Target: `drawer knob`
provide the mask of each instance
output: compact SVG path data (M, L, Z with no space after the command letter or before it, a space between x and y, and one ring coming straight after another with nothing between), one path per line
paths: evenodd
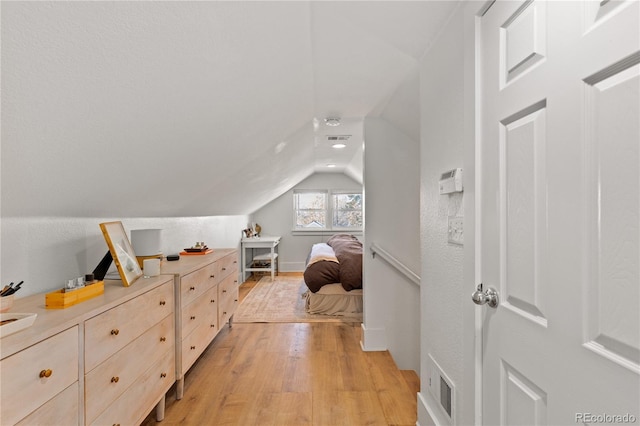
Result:
M192 285L189 289L190 291L194 291L195 289L194 285L193 287Z
M167 341L166 340L166 337L160 337L160 341L163 342Z
M215 301L216 300L212 299L211 298L210 303L215 303Z
M234 299L234 302L238 302L238 299Z
M226 268L224 267L223 266L222 271L226 271Z
M119 381L119 377L117 376L115 376L111 378L111 383L117 383Z
M112 329L111 331L111 335L118 335L119 333L119 329Z
M210 326L211 328L215 328L215 324L211 324Z
M161 301L158 303L162 306L166 304L166 301Z
M49 378L52 374L52 370L48 369L44 370L42 370L39 375L40 378Z
M195 346L191 346L190 348L191 350L195 350L197 348Z
M225 289L224 288L222 292L225 293L228 291Z
M210 278L215 278L215 275L211 274L213 275L210 275Z
M164 378L168 375L165 373L161 373L160 377L163 378Z
M196 318L196 316L191 316L190 318L191 320L195 320Z
M228 313L225 311L223 311L223 315L226 315Z

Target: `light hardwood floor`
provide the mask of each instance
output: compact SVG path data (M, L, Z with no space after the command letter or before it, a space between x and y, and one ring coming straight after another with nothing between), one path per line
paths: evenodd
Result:
M173 389L167 395L165 419L160 425L349 425L416 425L416 393L420 390L416 372L399 371L388 352L363 352L360 347L360 324L334 323L263 323L259 324L234 324L232 328L225 327L186 375L184 399L176 401ZM143 421L144 426L157 425L153 412ZM241 285L241 299L250 290L252 282Z

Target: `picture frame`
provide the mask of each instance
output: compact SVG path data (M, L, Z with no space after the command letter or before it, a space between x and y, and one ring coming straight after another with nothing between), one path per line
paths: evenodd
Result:
M100 223L100 228L103 234L114 262L117 268L124 286L128 287L134 283L143 273L125 230L122 222L119 221Z

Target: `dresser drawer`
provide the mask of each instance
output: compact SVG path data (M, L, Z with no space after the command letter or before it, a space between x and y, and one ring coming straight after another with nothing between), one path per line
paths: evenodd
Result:
M233 253L224 257L217 262L219 265L220 271L219 273L221 280L230 274L235 273L237 274L238 268L238 264L237 253Z
M180 284L181 300L181 305L185 306L213 287L217 282L218 271L215 264L210 264L181 278Z
M79 425L79 390L78 382L74 382L73 384L18 423L17 426L34 426L32 425L45 426ZM4 425L4 415L2 419Z
M218 298L216 285L197 299L182 308L182 336L186 336L192 332L200 323L211 321L211 318L216 318L217 314L217 300Z
M172 281L160 286L131 300L90 319L85 322L85 373L91 370L106 359L121 349L142 334L152 326L173 312L174 301Z
M2 407L2 424L13 424L20 420L57 395L78 380L78 347L79 334L77 326L60 333L0 361L0 370L2 378L2 389L0 403ZM77 403L78 396L76 392L75 398Z
M85 387L86 401L85 414L87 423L90 423L128 388L136 382L140 374L150 365L167 356L173 358L175 333L174 328L174 316L170 315L144 333L121 350L94 369L85 376Z
M183 372L186 372L206 348L216 335L219 329L217 323L217 318L211 318L206 322L202 321L194 331L183 339L182 346L182 363L181 367Z
M142 422L157 403L164 395L175 381L175 363L174 352L170 350L159 360L148 369L143 372L132 385L113 402L108 409L104 410L101 415L91 422L87 421L87 424L98 425L136 425Z

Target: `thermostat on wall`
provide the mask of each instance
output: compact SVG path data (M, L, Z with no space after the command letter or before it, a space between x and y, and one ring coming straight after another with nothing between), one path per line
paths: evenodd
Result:
M457 168L446 172L442 174L439 183L439 194L446 194L463 191L462 178L462 168Z

